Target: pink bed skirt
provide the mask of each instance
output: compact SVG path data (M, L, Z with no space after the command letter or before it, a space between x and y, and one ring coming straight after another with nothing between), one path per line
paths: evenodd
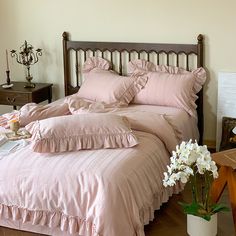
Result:
M55 228L51 228L47 226L43 225L33 225L29 222L23 223L22 220L4 219L0 219L0 226L11 228L13 229L25 231L37 233L48 235L57 236L103 236L95 233L97 232L95 232L87 231L87 233L82 235L77 233L73 234L68 233L70 232L61 231L60 227ZM179 185L174 186L172 190L167 190L161 196L157 196L154 200L152 205L148 208L140 210L140 216L143 220L144 225L148 224L148 223L154 219L154 211L160 209L161 205L166 202L167 202L171 195L180 193L183 189L184 185L180 183ZM142 230L133 235L131 236L145 236L144 231Z

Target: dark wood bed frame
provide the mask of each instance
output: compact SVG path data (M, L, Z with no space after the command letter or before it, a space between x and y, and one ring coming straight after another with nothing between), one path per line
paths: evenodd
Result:
M198 35L196 44L169 44L161 43L163 44L151 43L141 43L119 42L96 42L74 41L69 39L69 34L65 31L62 36L63 36L63 50L64 72L64 80L65 96L73 94L77 92L80 86L80 75L81 61L80 63L81 56L78 55L82 52L83 60L84 62L88 56L96 56L98 51L100 53L99 56L104 57L107 52L111 54L111 62L113 65L113 53L118 54L119 67L118 72L120 74L124 74L124 69L123 68L125 63L123 58L122 53L126 53L129 62L130 58L131 60L132 53L136 53L137 58L141 58L143 53L147 54L146 55L145 59L149 60L152 54L155 53L156 55L156 64L161 64L170 65L170 59L174 54L175 58L173 66L180 66L180 60L181 56L184 55L185 65L180 67L184 67L185 70L190 70L190 66L194 63L191 61L197 59L196 67L203 67L203 36L200 34ZM202 144L203 134L204 129L203 118L203 91L201 90L198 95L197 105L198 121L198 126L200 134L200 138L199 143ZM75 68L72 68L71 57L71 51L75 52L75 58L73 66ZM75 75L75 85L72 85L72 70ZM166 54L164 63L159 59L162 54ZM192 59L192 55L194 55L194 59Z

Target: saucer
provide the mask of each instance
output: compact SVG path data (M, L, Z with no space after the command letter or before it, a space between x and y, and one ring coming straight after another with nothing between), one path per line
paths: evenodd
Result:
M9 84L6 84L2 85L2 88L7 88L5 89L10 88L14 85L12 84L11 84L7 85Z
M18 129L17 134L16 136L14 132L6 132L5 135L7 139L13 141L23 139L27 139L31 137L31 135L27 130L21 129L23 130L19 130Z

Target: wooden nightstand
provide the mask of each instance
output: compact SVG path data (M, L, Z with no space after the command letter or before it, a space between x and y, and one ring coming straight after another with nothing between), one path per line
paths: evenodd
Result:
M219 177L213 181L213 183L211 187L211 197L213 202L217 203L219 200L226 186L228 187L229 196L231 205L234 223L235 231L236 233L236 148L212 154L212 158L220 167L218 173L219 173Z
M52 85L54 84L42 83L35 83L35 88L24 88L25 83L27 82L14 82L13 80L13 87L6 89L2 88L2 86L0 86L0 104L5 105L12 105L15 110L17 106L22 106L26 104L31 102L38 103L42 102L46 100L50 103L52 99Z

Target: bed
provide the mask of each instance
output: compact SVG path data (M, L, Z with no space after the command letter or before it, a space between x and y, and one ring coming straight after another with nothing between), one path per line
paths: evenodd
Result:
M83 138L89 133L86 133L71 143L52 144L52 139L32 141L33 146L27 146L7 155L0 156L0 225L16 229L52 235L77 235L106 236L135 235L144 236L144 225L149 223L154 217L154 212L174 193L179 193L184 187L180 184L171 188L164 188L162 183L163 173L166 169L172 151L181 140L198 139L202 143L203 127L203 96L199 86L197 92L197 110L191 111L175 107L152 104L141 104L137 101L143 97L129 99L129 106L111 106L101 103L94 98L94 102L78 100L77 92L85 91L84 87L88 78L94 79L94 67L102 67L102 74L111 77L126 79L122 74L131 73L132 81L135 77L135 88L129 91L128 99L131 91L139 94L156 73L162 76L167 74L162 71L157 73L156 68L167 70L170 66L185 67L183 75L190 74L185 71L192 71L203 66L203 36L199 34L197 44L147 44L139 43L83 42L69 40L69 33L63 32L63 50L65 98L46 106L30 105L26 106L26 114L23 118L29 118L29 109L34 120L24 122L32 134L36 128L47 130L50 123L55 128L54 138L66 133L84 132L84 125L94 124L89 134L95 130L96 134L100 132L102 124L106 131L118 125L111 123L115 120L125 126L125 130L122 134L122 138L113 137L113 133L104 139L99 136L99 140L91 139L85 145ZM94 87L88 87L92 92L89 96L93 96L100 87L99 83ZM39 122L32 114L32 106L41 116ZM49 110L57 113L56 117L49 118ZM87 70L87 78L83 78L82 67ZM54 124L64 123L62 129ZM99 93L97 97L105 95L105 88L103 93ZM74 117L79 120L79 124L74 123ZM151 68L155 68L150 72L144 71ZM107 79L104 83L104 89L107 85ZM123 139L127 132L129 136ZM140 78L141 84L136 83ZM159 64L166 64L162 68ZM110 72L111 68L117 72ZM124 79L121 84L127 83ZM70 113L68 117L68 106Z

